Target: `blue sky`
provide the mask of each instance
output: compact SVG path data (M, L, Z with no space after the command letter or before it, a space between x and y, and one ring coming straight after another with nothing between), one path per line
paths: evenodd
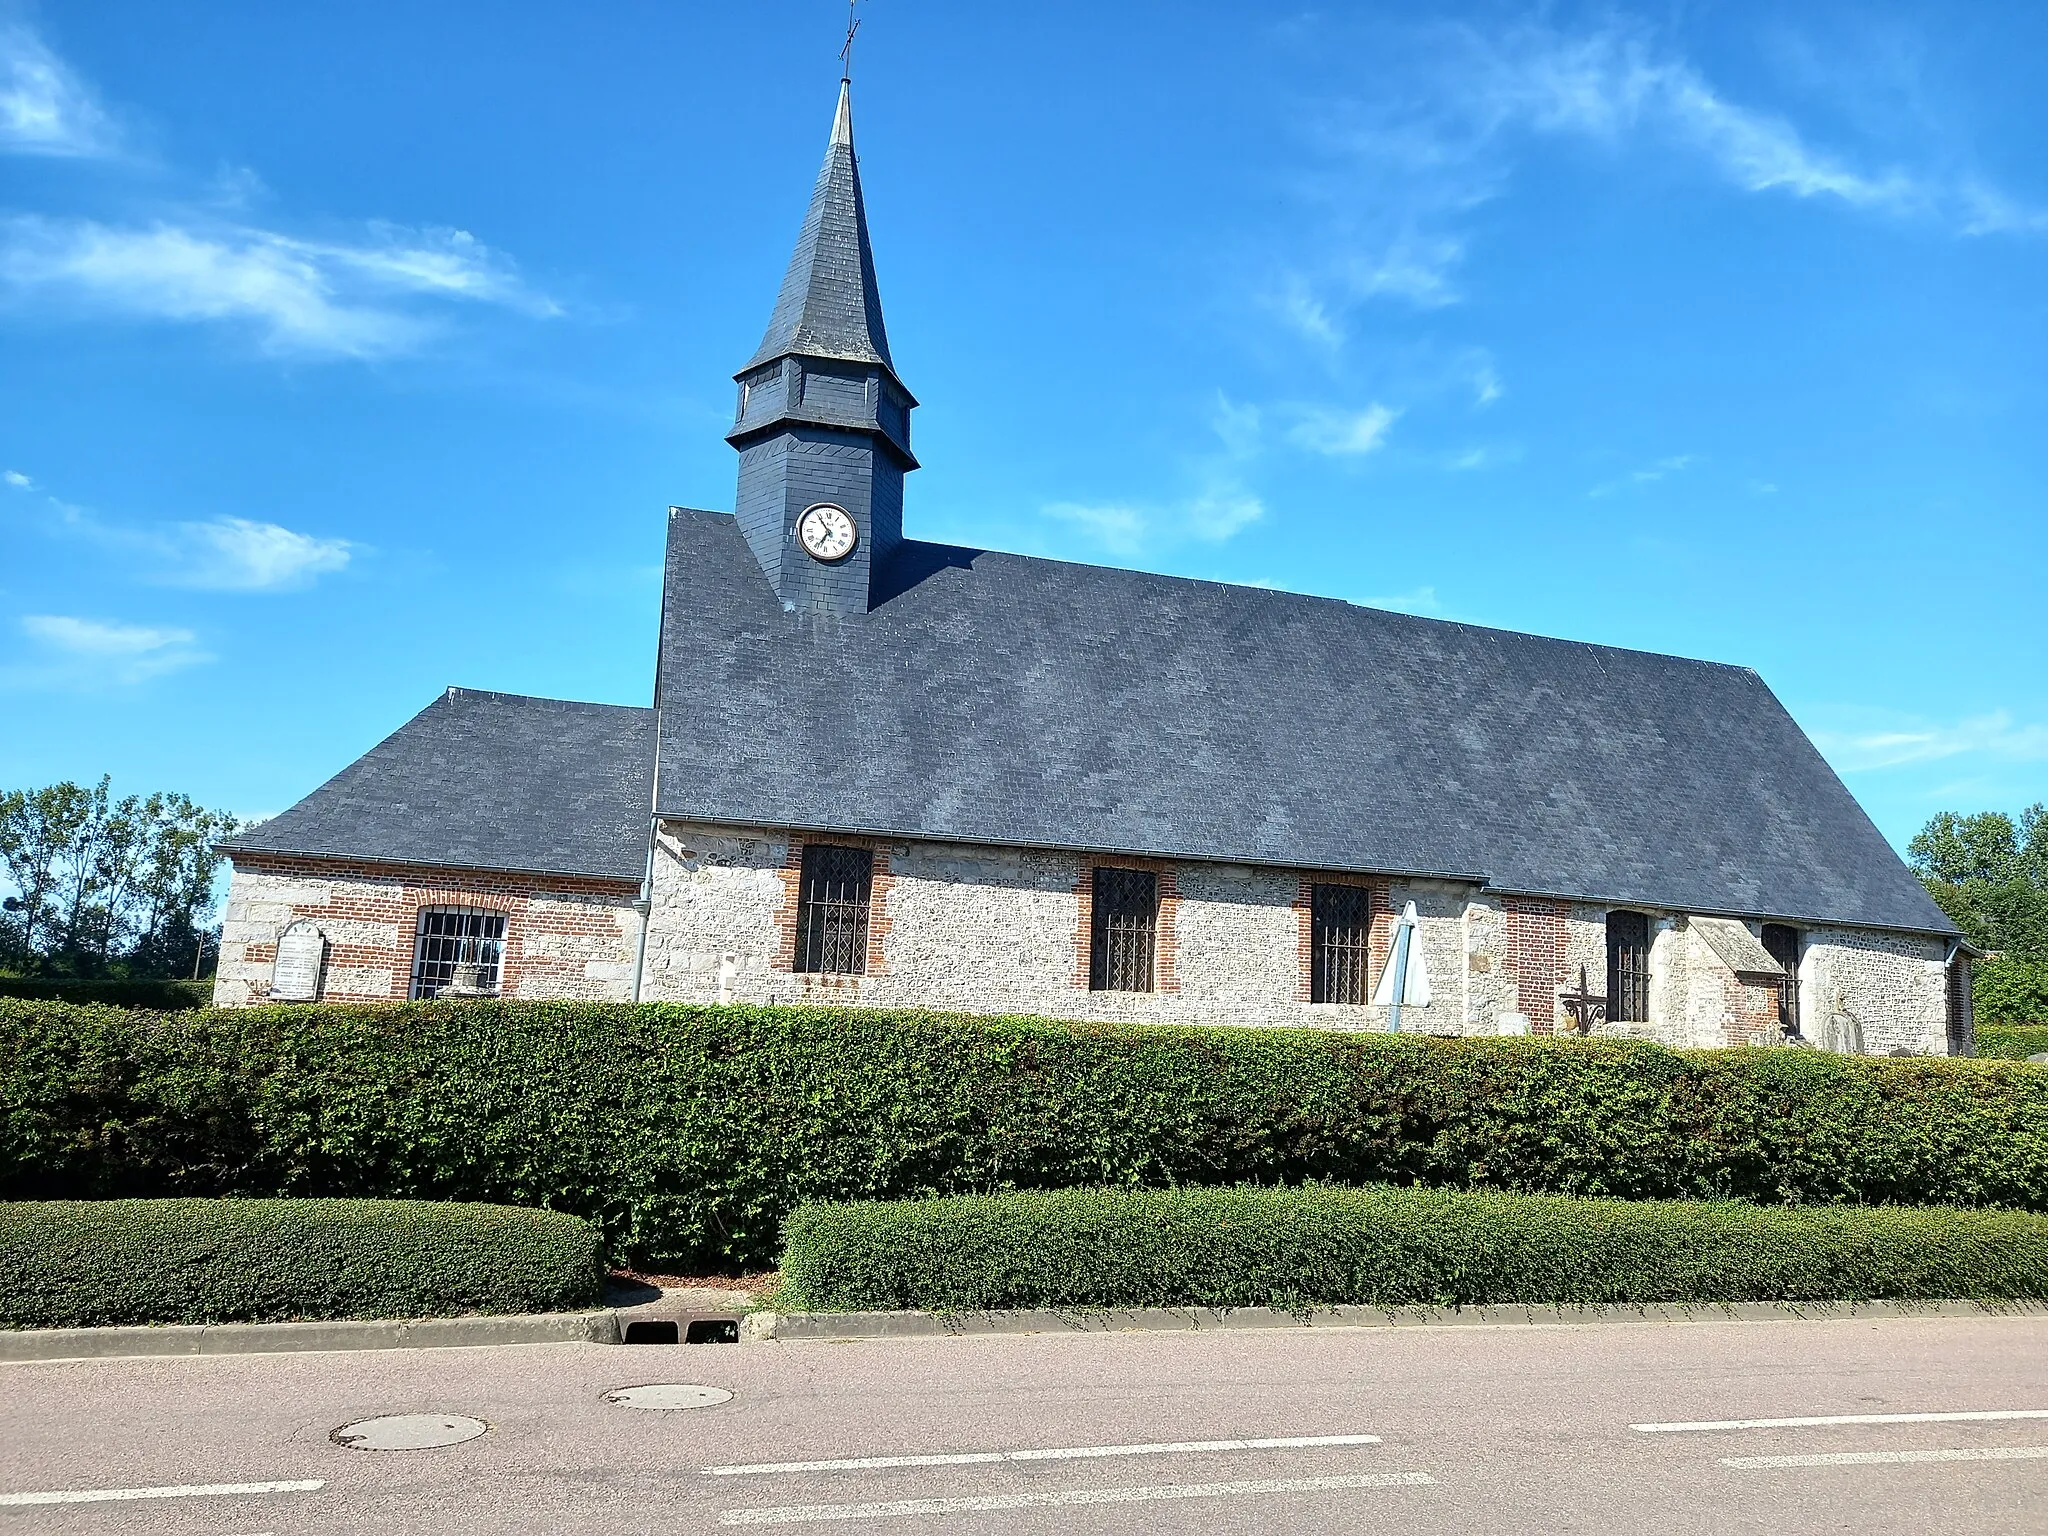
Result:
M894 354L922 406L906 518L912 535L1308 591L1420 613L1755 666L1899 844L1936 809L2014 808L2048 794L2048 429L2048 6L2008 5L1339 6L1291 15L1249 3L971 5L868 0L856 62L856 128ZM763 328L829 129L843 10L829 0L724 5L274 4L0 3L0 787L112 772L118 789L174 788L245 815L281 810L452 684L629 703L649 697L664 507L732 505L731 378Z

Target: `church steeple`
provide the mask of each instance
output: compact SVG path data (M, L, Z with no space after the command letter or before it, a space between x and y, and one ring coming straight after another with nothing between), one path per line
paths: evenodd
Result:
M901 539L902 476L918 466L910 451L909 415L916 402L896 376L884 326L853 142L849 84L843 80L825 160L763 341L736 379L740 386L737 419L728 439L741 454L737 511L739 523L786 608L845 615L868 610L872 574ZM837 538L817 537L822 523L840 531ZM847 527L852 529L851 549L840 553Z

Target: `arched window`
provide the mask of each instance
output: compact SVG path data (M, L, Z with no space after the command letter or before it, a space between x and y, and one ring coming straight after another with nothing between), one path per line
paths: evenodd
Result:
M1606 918L1608 1021L1622 1023L1644 1023L1649 1021L1650 967L1649 921L1645 913L1613 910Z

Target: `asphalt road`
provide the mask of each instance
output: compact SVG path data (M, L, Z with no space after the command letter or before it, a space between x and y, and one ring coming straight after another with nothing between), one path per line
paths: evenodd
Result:
M825 1532L1820 1532L2048 1532L2048 1319L1955 1319L1045 1336L641 1348L590 1345L0 1365L0 1531L245 1536L311 1533L690 1532L773 1526ZM443 1449L374 1452L338 1446L331 1432L377 1414L467 1415L490 1426L479 1438ZM619 1406L606 1393L646 1382L712 1384L734 1394L716 1406L667 1412ZM20 1497L249 1484L316 1486L24 1504ZM767 1464L925 1457L921 1464L761 1469ZM1638 1428L1829 1416L1854 1423ZM2033 1414L1875 1423L1872 1415Z

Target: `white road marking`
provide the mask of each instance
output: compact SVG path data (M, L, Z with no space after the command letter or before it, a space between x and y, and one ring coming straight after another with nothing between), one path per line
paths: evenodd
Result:
M1886 1464L2034 1460L2048 1459L2048 1446L2017 1447L1958 1448L1826 1453L1821 1454L1723 1458L1720 1464L1733 1468L1754 1469Z
M943 1454L910 1455L705 1467L704 1474L714 1476L968 1465L1149 1455L1375 1445L1381 1443L1378 1436L1360 1434L1166 1443L1149 1443Z
M234 1496L320 1490L324 1485L322 1479L252 1483L166 1486L138 1488L82 1490L0 1494L0 1507L85 1503L207 1496Z
M910 1515L989 1511L1025 1508L1198 1499L1238 1496L1431 1485L1435 1480L1421 1471L1365 1475L1019 1493L957 1498L913 1499L874 1503L772 1507L721 1511L720 1522L725 1525L762 1525L891 1518Z
M1994 1410L1984 1411L1895 1413L1635 1424L1629 1427L1639 1432L1656 1433L1814 1427L1841 1425L2048 1419L2048 1410Z

